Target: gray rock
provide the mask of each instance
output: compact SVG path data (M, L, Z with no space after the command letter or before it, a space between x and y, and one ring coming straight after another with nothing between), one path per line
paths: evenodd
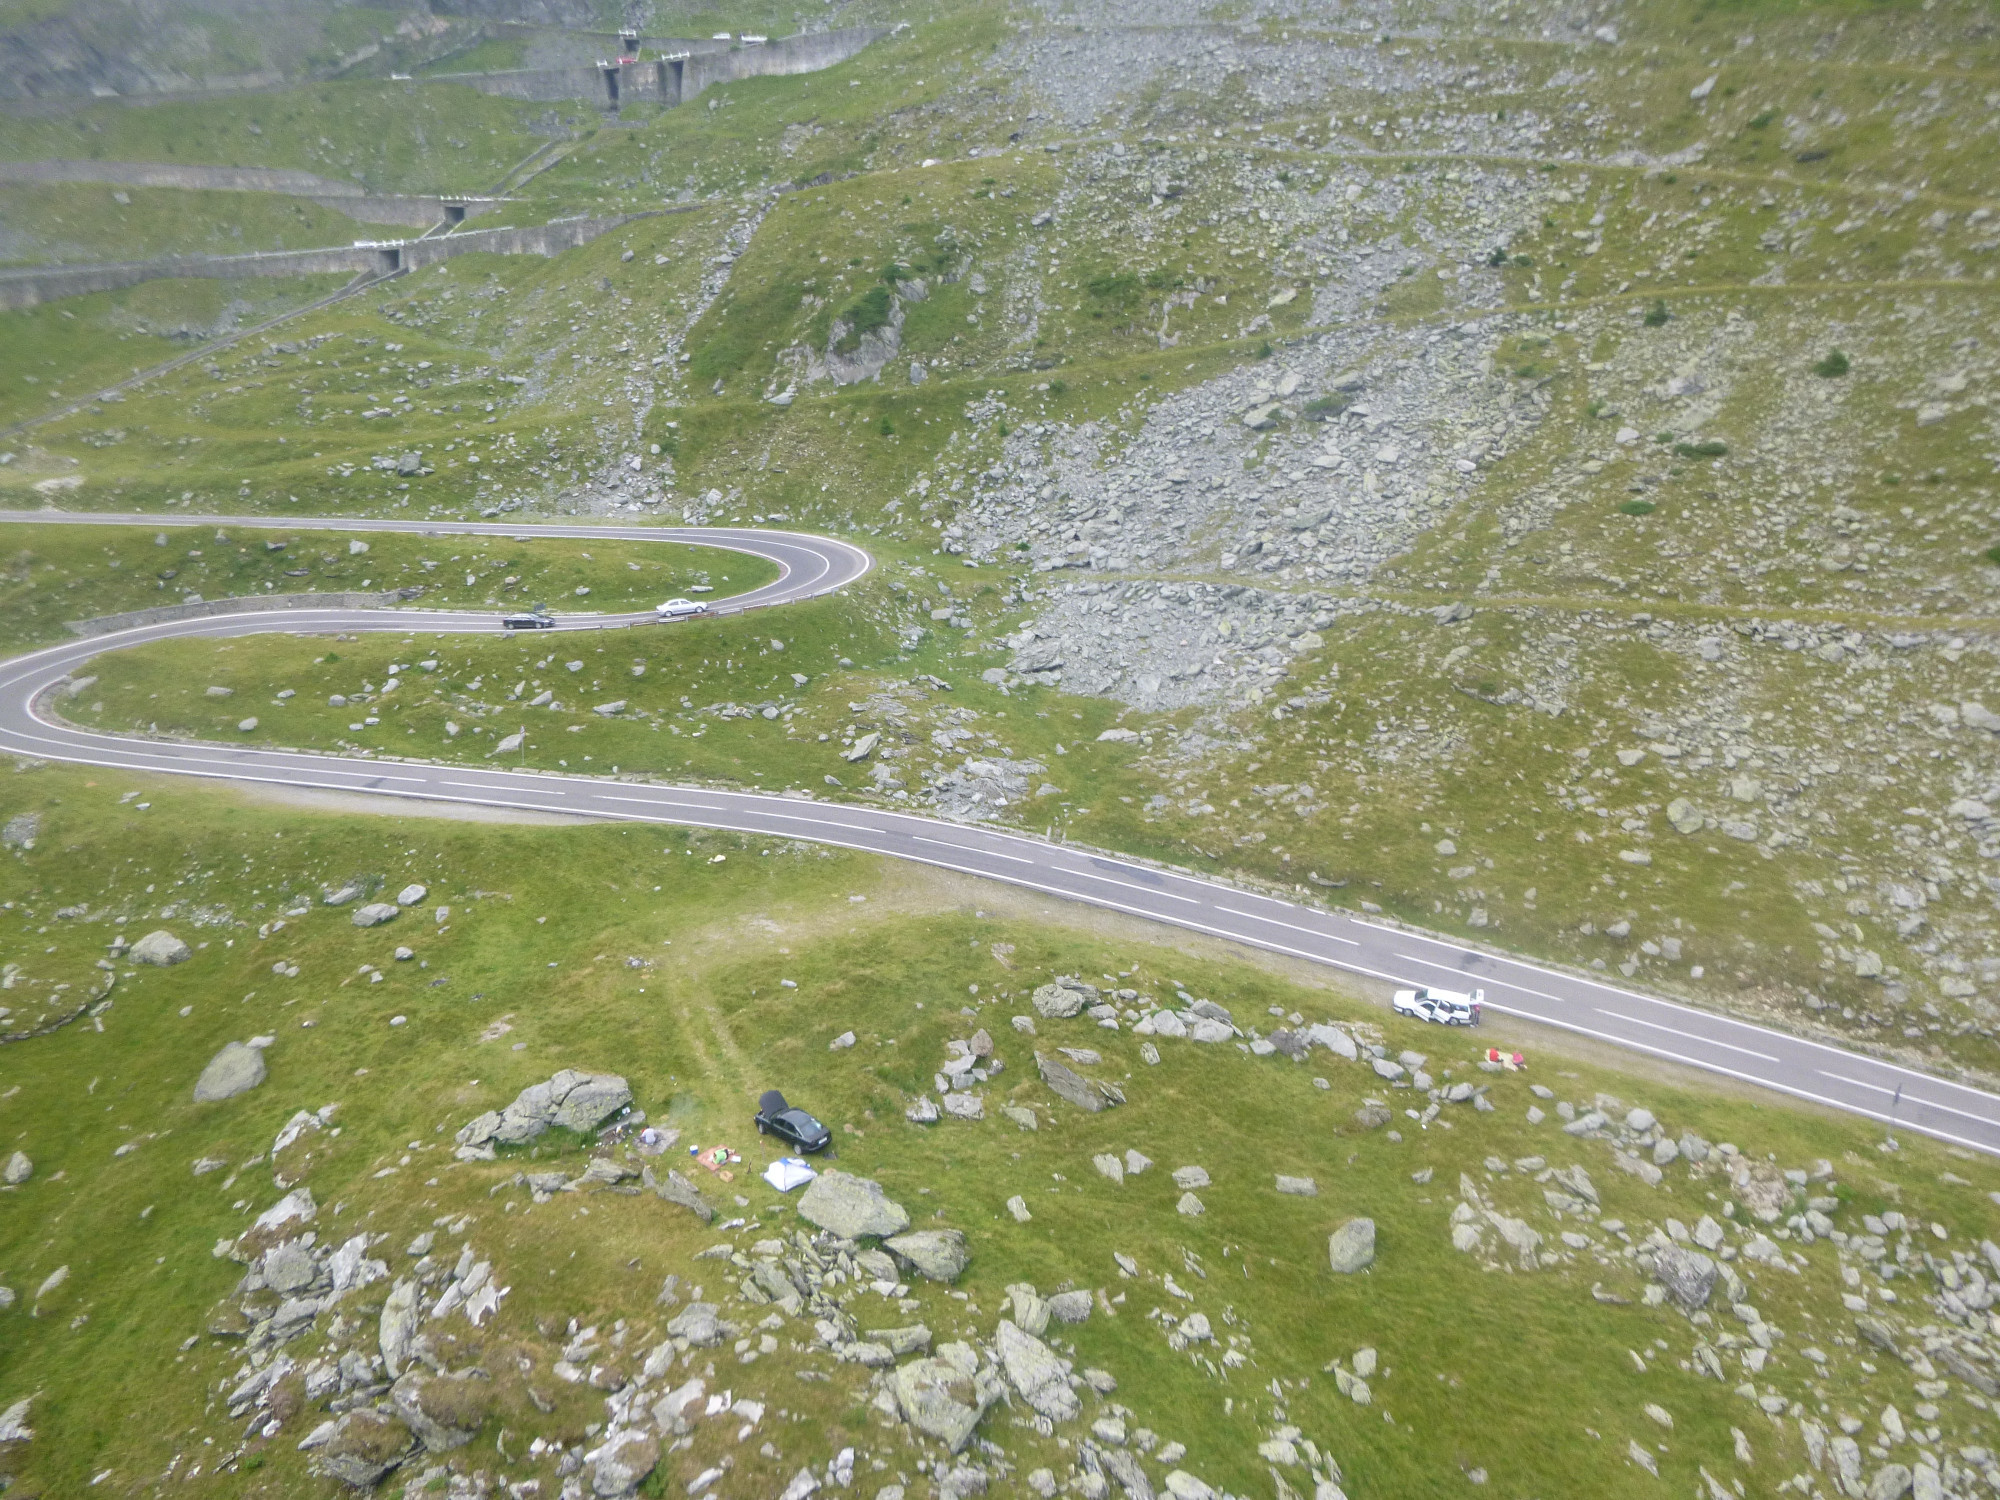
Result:
M1031 1003L1039 1014L1049 1019L1066 1019L1076 1017L1086 1006L1098 1003L1099 992L1096 988L1070 976L1059 976L1055 981L1034 990Z
M1141 1174L1153 1164L1151 1160L1135 1149L1128 1149L1125 1155L1125 1171L1127 1176L1136 1176Z
M1341 1274L1352 1274L1364 1270L1374 1263L1376 1252L1376 1226L1371 1218L1356 1218L1344 1224L1329 1237L1329 1258L1331 1270Z
M920 1096L906 1108L905 1117L910 1122L925 1125L936 1123L941 1117L937 1103L927 1096Z
M374 902L359 907L351 914L351 921L354 926L362 928L370 928L391 921L399 914L399 908L392 903Z
M1037 1068L1043 1080L1057 1095L1089 1112L1097 1112L1109 1106L1124 1103L1123 1094L1113 1086L1086 1079L1060 1062L1037 1051L1036 1056Z
M25 812L13 816L0 829L0 847L32 850L40 829L40 814L33 812Z
M398 1379L390 1391L390 1400L399 1416L428 1452L446 1452L470 1443L491 1409L491 1380L475 1374L434 1375L425 1370L411 1369Z
M975 1121L984 1119L984 1105L981 1096L962 1092L952 1092L942 1096L942 1105L945 1113L964 1120Z
M1879 1468L1871 1479L1866 1490L1865 1500L1897 1500L1910 1491L1913 1481L1912 1470L1900 1463L1888 1463Z
M1680 1306L1690 1312L1706 1305L1717 1277L1717 1265L1709 1256L1671 1244L1655 1252L1654 1277Z
M915 1360L898 1368L891 1380L891 1389L904 1419L914 1430L943 1443L954 1454L964 1449L988 1407L1002 1394L996 1383L964 1371L945 1359L932 1357Z
M263 1050L238 1042L231 1042L221 1049L203 1070L195 1085L194 1098L196 1102L217 1102L238 1096L260 1085L268 1075Z
M1190 1165L1176 1170L1171 1174L1177 1186L1185 1190L1190 1190L1209 1186L1211 1182L1209 1174L1200 1166Z
M1369 1103L1354 1111L1354 1119L1363 1129L1375 1129L1387 1124L1394 1117L1385 1105Z
M9 1186L18 1186L28 1181L33 1174L33 1164L30 1158L23 1152L16 1150L8 1158L3 1169L0 1169L0 1181Z
M403 1279L396 1282L385 1302L379 1321L378 1344L387 1372L392 1379L400 1376L409 1358L419 1322L418 1289L414 1281Z
M694 1183L676 1170L669 1169L664 1180L653 1180L647 1167L642 1178L661 1200L687 1209L692 1212L704 1223L713 1222L716 1210L708 1203Z
M1183 1193L1176 1203L1177 1212L1185 1216L1195 1217L1205 1213L1205 1205L1191 1190Z
M1001 1105L1001 1113L1023 1129L1033 1131L1039 1129L1039 1118L1032 1108L1009 1103Z
M519 1145L535 1139L553 1126L588 1134L632 1103L630 1086L622 1076L563 1069L546 1082L524 1088L504 1110L483 1114L456 1133L460 1156L489 1154L491 1145Z
M725 1330L717 1306L704 1302L694 1302L667 1323L667 1333L673 1337L686 1339L691 1347L712 1347L722 1341Z
M1310 1177L1297 1177L1278 1174L1276 1178L1276 1189L1281 1194L1308 1197L1317 1197L1317 1188L1315 1180Z
M258 1263L258 1269L267 1287L284 1297L308 1290L318 1273L311 1248L300 1239L286 1241L266 1251Z
M1065 1324L1081 1324L1089 1319L1094 1305L1092 1295L1089 1291L1080 1289L1056 1294L1045 1300L1051 1317Z
M895 1235L884 1240L884 1247L927 1279L935 1282L952 1283L963 1272L968 1260L965 1236L955 1229L913 1231Z
M171 931L160 929L146 934L127 949L126 956L132 962L164 967L183 963L193 955L189 946Z
M828 1168L808 1186L798 1203L799 1214L818 1226L846 1239L885 1238L908 1231L911 1221L905 1208L888 1198L878 1183Z
M602 1500L631 1495L656 1467L660 1456L659 1442L651 1433L639 1430L628 1430L606 1441L597 1451L597 1457L592 1469L592 1490Z
M404 907L414 906L425 899L428 893L427 887L419 883L413 883L403 888L397 895L397 904Z
M1054 1421L1072 1421L1080 1412L1080 1402L1069 1384L1070 1364L1009 1319L999 1321L995 1343L1001 1366L1012 1386L1034 1411Z
M893 1356L901 1357L927 1350L930 1346L932 1334L926 1326L920 1324L891 1329L869 1330L866 1336L869 1341L879 1343L890 1350Z
M408 1427L398 1418L369 1408L361 1408L341 1414L331 1425L331 1431L313 1446L311 1464L316 1472L361 1490L371 1489L408 1457L415 1445Z
M1093 1155L1093 1165L1103 1176L1122 1186L1125 1174L1123 1162L1115 1155L1106 1153Z

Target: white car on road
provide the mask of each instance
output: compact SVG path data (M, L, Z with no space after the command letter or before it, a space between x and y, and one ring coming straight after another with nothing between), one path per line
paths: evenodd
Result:
M1484 994L1483 989L1465 993L1431 988L1397 989L1392 998L1392 1006L1397 1013L1440 1024L1469 1026L1479 1024Z
M682 618L705 614L710 610L706 602L676 596L656 606L656 613L662 620Z

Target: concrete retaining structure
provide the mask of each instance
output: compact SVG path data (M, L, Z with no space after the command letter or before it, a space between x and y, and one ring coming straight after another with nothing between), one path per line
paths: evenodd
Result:
M670 107L689 101L711 86L749 77L791 75L817 71L845 60L890 33L888 27L857 27L818 33L808 33L760 44L690 43L684 56L629 63L472 73L430 75L426 81L458 83L492 95L539 102L584 99L614 111L627 102L656 102Z
M377 593L350 592L254 595L161 606L79 621L65 622L72 634L87 638L170 621L239 613L296 610L393 608L421 595L421 587Z
M662 209L627 215L573 220L536 226L471 231L415 240L372 242L310 250L261 252L232 256L188 256L127 263L0 270L0 309L18 310L56 299L120 289L155 279L184 278L290 277L332 273L381 274L418 269L467 253L555 255L581 246L626 223L679 209Z

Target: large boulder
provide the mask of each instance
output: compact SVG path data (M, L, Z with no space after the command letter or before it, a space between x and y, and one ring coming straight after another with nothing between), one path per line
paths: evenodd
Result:
M632 1429L608 1439L598 1450L592 1470L592 1492L603 1500L631 1495L659 1463L660 1445L652 1434Z
M128 948L126 957L133 962L163 967L179 964L189 959L192 955L189 945L169 930L160 929L146 934Z
M704 1223L713 1222L716 1210L708 1203L694 1183L678 1171L669 1169L664 1180L655 1179L650 1166L642 1170L642 1181L663 1200L688 1209Z
M33 1174L33 1162L23 1151L15 1150L8 1158L3 1169L0 1169L0 1181L9 1186L18 1186L28 1181Z
M926 1357L899 1366L891 1379L891 1388L904 1419L914 1430L943 1443L953 1454L963 1450L988 1407L1001 1395L997 1384L942 1358Z
M995 1342L1000 1361L1010 1383L1034 1411L1056 1422L1074 1419L1081 1410L1080 1402L1069 1383L1070 1363L1054 1353L1047 1345L1006 1318L999 1322Z
M1718 1274L1716 1262L1707 1255L1674 1244L1656 1251L1654 1259L1654 1276L1678 1305L1691 1312L1705 1305L1709 1298Z
M458 1155L462 1158L492 1157L494 1145L522 1145L555 1126L587 1134L632 1104L632 1089L622 1076L563 1069L546 1082L524 1088L504 1110L484 1113L457 1132Z
M1038 1051L1035 1055L1039 1074L1052 1091L1064 1099L1087 1111L1096 1112L1125 1102L1123 1093L1116 1086L1087 1079L1064 1064Z
M238 1042L231 1042L221 1049L203 1070L195 1085L194 1098L196 1102L215 1102L230 1099L261 1085L268 1073L262 1049Z
M394 919L398 914L399 908L391 903L375 902L360 906L351 914L351 923L357 927L366 928L380 925Z
M894 1236L885 1241L885 1248L928 1280L945 1283L953 1282L964 1269L968 1258L965 1237L960 1231L946 1229L915 1231Z
M711 1347L721 1342L727 1330L720 1318L719 1310L715 1305L704 1302L694 1302L677 1314L667 1325L667 1332L672 1337L686 1339L690 1347Z
M399 1378L410 1359L417 1335L421 1313L418 1305L419 1293L415 1282L406 1279L397 1281L386 1300L379 1319L378 1346L387 1372L393 1378Z
M1060 976L1051 983L1040 987L1033 992L1032 1003L1036 1011L1047 1019L1066 1019L1078 1015L1085 1007L1098 1003L1099 991L1093 986L1071 976Z
M1376 1227L1372 1219L1363 1217L1348 1221L1331 1235L1329 1241L1330 1270L1342 1274L1358 1273L1373 1264L1376 1251Z
M477 1374L432 1375L425 1371L411 1370L397 1380L389 1395L397 1413L429 1452L442 1452L461 1447L472 1440L492 1410L492 1381Z
M829 1168L811 1183L797 1205L800 1214L814 1224L844 1239L885 1238L901 1234L910 1227L910 1216L901 1205L888 1198L878 1183Z
M414 1445L409 1428L397 1418L366 1407L344 1413L330 1425L330 1430L312 1446L312 1465L317 1472L362 1490L371 1488L406 1459Z

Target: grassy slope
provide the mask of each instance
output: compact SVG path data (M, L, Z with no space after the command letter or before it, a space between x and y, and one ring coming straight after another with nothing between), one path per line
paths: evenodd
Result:
M0 187L0 217L15 227L10 259L21 263L140 260L170 254L240 254L253 251L333 246L365 238L404 238L416 232L407 227L370 224L311 202L269 194L112 187L107 185L66 184ZM22 244L23 228L33 239Z
M10 117L0 123L0 157L13 160L74 159L302 169L336 179L354 179L379 192L479 192L547 139L534 128L548 116L564 131L592 118L575 106L512 102L453 85L416 86L373 81L313 85L250 98L160 102L138 107L108 101L47 118Z
M447 1352L499 1372L482 1464L493 1466L493 1428L579 1438L601 1412L595 1393L546 1380L562 1324L630 1319L642 1349L664 1273L716 1289L718 1268L688 1260L714 1237L652 1200L601 1195L506 1213L489 1193L518 1163L440 1169L449 1130L562 1064L616 1069L691 1141L736 1144L754 1170L768 1153L740 1128L757 1090L777 1082L835 1124L839 1163L973 1235L968 1305L917 1292L936 1336L989 1332L1005 1283L1101 1285L1126 1303L1074 1333L1079 1362L1111 1368L1137 1421L1189 1444L1187 1467L1242 1494L1269 1482L1251 1450L1274 1419L1267 1383L1282 1379L1287 1417L1340 1459L1351 1494L1431 1493L1479 1466L1504 1488L1589 1496L1624 1487L1626 1439L1658 1440L1640 1406L1659 1402L1677 1422L1659 1462L1671 1483L1704 1466L1766 1486L1804 1465L1796 1440L1719 1384L1675 1369L1693 1335L1677 1314L1592 1301L1591 1285L1636 1298L1637 1276L1585 1253L1536 1274L1480 1274L1448 1245L1446 1217L1458 1171L1553 1235L1534 1188L1480 1166L1533 1153L1586 1166L1633 1241L1664 1216L1721 1215L1719 1181L1675 1170L1658 1191L1612 1170L1604 1148L1525 1124L1526 1083L1469 1072L1466 1040L1398 1025L1336 990L1308 990L1211 955L1148 947L1043 916L1037 901L918 917L889 870L852 856L644 829L526 830L382 822L230 805L207 792L52 768L19 778L16 801L45 815L36 849L0 865L8 907L33 982L84 973L100 942L166 921L203 946L185 967L126 974L102 1018L11 1049L0 1141L38 1163L0 1235L0 1275L20 1291L67 1264L70 1279L32 1318L17 1304L0 1361L0 1392L39 1390L25 1474L52 1495L107 1467L133 1490L177 1453L214 1462L239 1446L202 1403L238 1360L226 1339L176 1352L238 1275L207 1251L278 1194L257 1159L292 1109L338 1102L339 1136L314 1135L282 1164L347 1224L386 1234L390 1253L439 1216L473 1213L472 1239L515 1289L498 1321ZM1132 1037L1044 1021L1045 1041L1102 1048L1131 1105L1091 1118L1050 1102L1007 1019L1049 972L1117 973L1150 994L1182 984L1266 1025L1265 1007L1365 1020L1494 1090L1498 1114L1461 1113L1398 1144L1349 1120L1378 1079L1327 1059L1308 1067L1172 1042L1148 1069ZM1644 1101L1669 1123L1789 1164L1834 1159L1846 1223L1888 1206L1950 1226L1953 1244L1991 1230L1990 1171L1915 1142L1886 1157L1864 1127L1647 1083L1537 1052L1530 1075L1586 1102L1597 1089ZM1821 1418L1916 1402L1908 1371L1841 1346L1840 1280L1823 1243L1796 1277L1753 1272L1753 1299L1790 1337L1764 1382L1816 1401ZM774 1460L738 1448L735 1485L768 1486L852 1441L908 1471L917 1455L872 1428L850 1371L808 1386L789 1373L822 1365L785 1331L779 1353L751 1370L717 1350L720 1382L796 1411ZM989 1028L1011 1068L986 1092L1041 1108L1043 1129L1030 1136L1003 1118L920 1131L899 1118L954 1036ZM355 873L430 887L424 906L373 932L317 910L260 940L255 925ZM1149 1318L1164 1270L1249 1354L1244 1370L1211 1374L1166 1350ZM274 1035L270 1083L220 1107L187 1103L188 1082L218 1045L259 1031ZM258 1452L260 1468L180 1485L190 1494L299 1494L301 1415ZM1356 1212L1378 1219L1382 1258L1365 1281L1326 1276L1324 1234ZM1320 1367L1366 1344L1384 1356L1373 1408L1342 1400ZM1137 1147L1159 1165L1118 1189L1091 1171L1090 1153ZM1192 1162L1210 1171L1201 1219L1177 1217L1168 1170ZM1025 1467L1062 1457L1000 1414L987 1428ZM745 1169L737 1183L762 1225L786 1225L784 1205ZM710 1430L672 1464L681 1483L714 1458L724 1435ZM1271 1172L1316 1176L1319 1199L1275 1197ZM1938 1421L1968 1434L1981 1415L1951 1399ZM509 1477L550 1473L507 1438ZM1752 1432L1753 1465L1731 1460L1730 1425ZM1792 1351L1808 1341L1832 1348L1822 1375ZM49 913L78 898L92 909L80 928ZM1120 1281L1111 1251L1136 1256L1143 1279ZM527 1404L527 1383L556 1391L549 1416ZM1000 1205L1018 1192L1035 1216L1016 1226ZM387 960L396 942L411 943L426 969ZM200 1155L241 1165L190 1180ZM580 1164L553 1142L536 1169ZM851 1027L858 1045L828 1058L826 1041ZM1665 1345L1643 1376L1627 1353Z

